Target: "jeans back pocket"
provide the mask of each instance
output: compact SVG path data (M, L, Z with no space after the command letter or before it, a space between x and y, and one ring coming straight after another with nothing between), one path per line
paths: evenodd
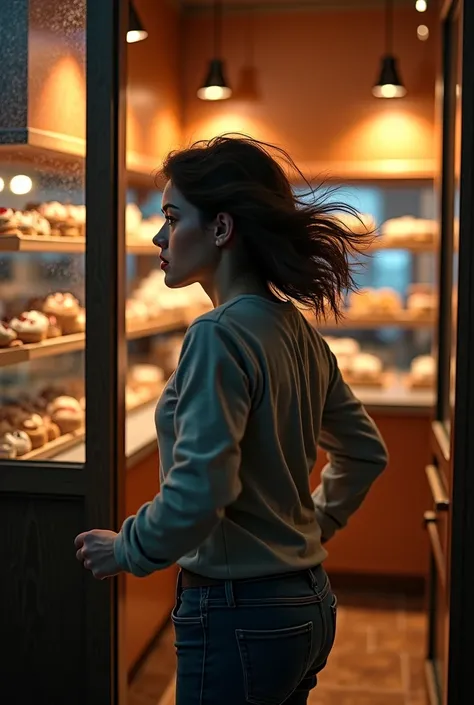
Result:
M235 630L242 664L247 702L257 705L279 705L289 697L302 681L310 664L311 658L313 623L309 622L302 625L288 628L272 630Z

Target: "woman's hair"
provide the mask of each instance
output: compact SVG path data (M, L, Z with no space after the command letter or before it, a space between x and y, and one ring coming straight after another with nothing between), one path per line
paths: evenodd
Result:
M314 190L284 150L244 135L231 134L197 142L189 148L171 153L164 162L162 173L200 213L204 224L211 222L218 213L225 212L232 216L236 233L249 253L257 273L268 286L279 294L315 311L317 316L324 316L326 307L339 317L342 297L347 290L356 289L350 256L368 248L371 233L355 234L337 216L342 213L358 217L357 212L351 207L328 199L335 189ZM280 161L306 184L308 192L298 195L294 193Z

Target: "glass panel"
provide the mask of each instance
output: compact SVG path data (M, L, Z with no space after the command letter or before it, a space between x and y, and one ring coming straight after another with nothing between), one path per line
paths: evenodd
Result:
M337 357L342 371L363 402L378 404L431 407L434 403L435 363L432 354L434 326L437 312L436 255L439 240L438 225L435 219L435 201L433 188L430 184L413 186L406 183L394 186L370 185L363 186L345 185L331 194L331 198L354 207L362 216L362 220L370 230L375 229L376 234L368 257L362 257L356 273L356 280L362 295L347 297L344 320L337 325L331 320L318 322L318 327L324 334ZM353 229L360 229L364 227L361 223L342 214L341 218ZM294 189L301 197L301 189ZM370 365L368 370L362 363Z
M185 331L188 325L196 316L210 308L210 302L199 285L172 290L165 286L163 273L160 267L159 250L152 242L154 236L165 223L161 211L161 191L152 191L140 200L139 193L129 189L126 216L126 232L128 253L127 262L128 285L126 311L126 320L128 339L128 375L126 391L127 422L126 429L126 447L128 457L155 440L154 409L164 385L176 367Z
M85 0L29 1L15 3L17 18L3 18L5 25L28 27L27 52L18 46L17 69L23 61L28 81L23 95L18 91L17 102L27 104L28 145L3 147L0 156L0 319L4 321L0 327L0 453L2 461L63 458L62 453L80 443L84 436L85 413L84 366L85 324L84 258L85 240L84 172L86 95L85 76ZM15 123L15 112L3 104L0 111L7 110L12 122L8 125L13 131L26 126ZM10 142L5 130L0 130L0 142ZM4 111L1 125L6 125Z

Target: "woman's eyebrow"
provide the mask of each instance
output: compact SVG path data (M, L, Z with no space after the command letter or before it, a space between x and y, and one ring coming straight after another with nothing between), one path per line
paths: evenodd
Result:
M166 203L161 209L163 213L167 210L171 208L177 210L180 208L170 203Z

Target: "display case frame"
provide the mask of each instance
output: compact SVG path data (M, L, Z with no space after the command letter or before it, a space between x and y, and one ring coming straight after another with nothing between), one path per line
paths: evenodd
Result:
M427 689L430 705L467 705L471 699L472 666L470 652L473 641L474 609L471 598L474 587L474 573L472 566L474 495L474 428L473 424L474 376L471 351L474 334L474 305L472 283L474 275L474 216L472 209L474 194L474 81L471 70L474 63L474 5L462 0L447 0L442 6L440 19L443 39L443 57L441 69L443 87L441 136L443 145L439 179L442 239L439 270L441 301L438 335L439 359L436 414L431 431L432 464L425 469L431 498L431 506L424 516L429 541L431 565L428 581L428 608ZM460 159L459 240L458 293L456 301L452 299L453 293L455 164ZM456 119L461 120L461 140L456 141ZM451 365L454 358L455 378L451 377ZM453 397L452 378L455 383L455 393Z
M123 640L118 637L123 623L123 578L100 582L85 573L75 558L74 535L89 528L119 528L124 512L125 434L124 389L126 354L125 322L123 290L125 274L124 200L125 196L125 106L127 5L110 0L86 3L87 108L86 159L87 246L85 250L87 315L85 349L86 371L86 463L49 462L45 460L2 462L0 469L0 531L3 537L0 552L1 565L11 568L9 579L3 580L0 591L2 631L8 645L0 668L3 698L27 703L34 698L42 702L99 705L124 702L127 671L122 665ZM11 17L17 36L28 37L28 0L11 4ZM3 120L0 124L0 142L12 145L15 132ZM19 65L14 60L6 64L5 82L14 81Z

